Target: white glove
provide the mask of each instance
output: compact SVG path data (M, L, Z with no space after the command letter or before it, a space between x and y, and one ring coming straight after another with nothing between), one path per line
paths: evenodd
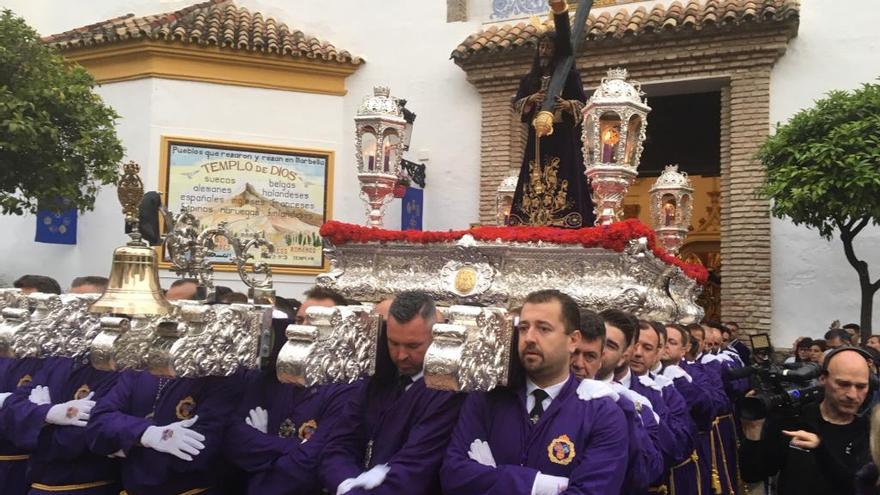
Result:
M95 393L91 391L85 399L76 399L52 406L48 411L45 419L46 423L64 426L70 426L85 427L90 417L90 413L96 402L91 399Z
M638 377L640 383L644 386L662 392L662 387L653 380L646 374Z
M591 379L582 380L577 389L578 397L582 400L587 401L604 397L610 397L616 402L619 398L618 394L614 391L610 385L600 381Z
M4 392L0 393L0 408L2 408L9 396L13 395L12 394L11 392Z
M531 495L558 495L567 489L568 485L568 478L556 476L546 475L539 472L536 477L531 491Z
M125 458L127 457L125 453L121 448L120 450L119 450L108 455L107 457L112 458Z
M357 477L356 480L359 486L367 490L371 490L381 485L390 469L387 463L375 466Z
M488 442L476 438L471 444L468 454L469 458L477 462L482 465L494 468L497 467L495 460Z
M391 468L386 464L382 464L376 466L369 470L360 474L358 477L344 480L337 488L336 495L343 495L351 490L355 488L362 488L370 490L379 486L384 480Z
M665 376L661 374L657 374L652 377L653 381L663 389L669 386L674 386L674 383L672 379Z
M268 411L260 407L255 408L250 410L249 415L245 420L248 425L261 432L266 434L268 430Z
M38 405L49 404L51 403L51 399L48 387L45 387L41 385L36 385L31 391L29 397L29 401L33 403Z
M205 446L202 442L206 439L203 435L189 428L196 423L198 416L189 419L169 424L165 426L149 426L143 434L140 440L141 445L159 452L167 453L186 461L192 461L194 455L198 455Z
M677 365L671 365L666 367L663 371L662 375L673 380L680 378L685 378L689 383L693 381L692 377L679 366Z
M652 402L644 396L630 389L625 388L621 385L617 385L621 388L615 387L615 390L623 396L630 400L635 405L637 409L644 407L651 411L656 423L660 424L660 419L657 413L653 409Z

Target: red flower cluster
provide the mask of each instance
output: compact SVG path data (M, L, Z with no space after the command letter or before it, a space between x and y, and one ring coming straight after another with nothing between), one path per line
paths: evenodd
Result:
M542 242L568 245L579 244L587 248L597 247L622 252L631 240L643 237L647 238L648 248L660 259L668 264L680 267L686 275L704 285L708 279L708 272L702 265L686 263L676 257L669 254L656 243L654 231L637 220L631 219L605 226L577 229L565 229L549 227L511 227L483 226L465 230L438 232L408 230L404 231L395 231L372 228L333 221L325 223L320 230L320 234L334 244L378 242L401 242L419 244L453 242L468 234L481 241L492 242L499 240L506 242Z

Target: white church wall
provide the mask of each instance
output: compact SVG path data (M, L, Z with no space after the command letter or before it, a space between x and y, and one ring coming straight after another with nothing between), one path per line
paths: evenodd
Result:
M853 89L866 82L876 82L880 72L880 40L875 27L880 24L880 13L875 0L851 0L843 4L833 0L813 0L802 3L798 36L791 41L785 55L778 61L771 75L770 123L785 122L801 109L813 106L813 102L832 89ZM778 346L789 347L797 336L821 337L833 320L839 319L844 323L859 321L860 295L857 274L846 260L841 242L837 236L829 242L819 237L816 231L796 226L786 219L772 219L772 244L773 338ZM856 253L871 266L873 279L880 277L880 228L865 228L857 239ZM880 332L880 297L875 297L873 325L875 332Z

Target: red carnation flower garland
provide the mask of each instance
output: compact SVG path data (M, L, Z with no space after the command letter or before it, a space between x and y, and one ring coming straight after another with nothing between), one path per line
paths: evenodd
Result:
M678 266L686 275L702 285L708 281L708 272L703 265L687 263L668 253L656 243L654 231L637 220L631 219L604 226L575 229L517 226L519 227L482 226L469 229L443 232L410 230L400 231L379 229L333 221L326 222L320 229L321 235L337 245L348 243L387 242L402 242L418 244L453 242L468 234L481 241L492 242L497 240L522 243L543 241L549 243L574 245L579 244L587 248L597 247L622 252L631 240L643 237L647 238L648 247L656 257L668 264Z

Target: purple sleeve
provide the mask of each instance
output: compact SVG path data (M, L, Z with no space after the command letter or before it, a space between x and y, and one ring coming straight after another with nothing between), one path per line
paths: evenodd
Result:
M626 471L629 441L626 420L622 411L610 398L592 399L595 404L591 414L585 415L584 421L590 425L591 433L584 451L587 453L571 474L568 486L563 495L612 494L620 493Z
M7 411L3 418L3 428L6 435L18 448L28 451L36 450L39 438L45 427L50 426L44 421L49 410L54 404L59 403L59 390L69 371L69 362L59 358L48 358L34 375L30 383L18 388L13 395L8 398L4 407ZM31 391L38 385L48 387L52 403L40 405L34 404L29 398Z
M319 473L325 486L331 493L335 493L340 483L349 478L353 478L361 474L363 467L362 461L367 440L363 423L364 411L366 403L366 394L369 382L365 380L355 392L345 408L342 416L337 422L327 442L327 447L322 454L320 464Z
M88 452L88 444L86 428L71 426L46 425L40 434L37 449L43 452L50 453L46 460L72 460ZM97 401L107 394L116 380L110 379L103 383L94 392L93 400Z
M628 427L630 444L629 446L630 460L627 470L627 475L624 486L625 493L643 493L653 481L659 478L664 473L665 467L663 456L658 447L658 438L659 432L658 425L651 410L646 407L642 407L637 411L634 404L625 397L619 397L617 404L623 412Z
M381 485L368 492L360 489L349 491L350 495L395 495L403 493L428 493L436 480L436 475L440 468L449 440L458 418L462 397L458 394L446 392L435 392L424 407L425 414L417 420L410 431L405 443L388 462L390 469Z
M126 413L131 408L131 398L136 372L127 371L121 373L115 384L93 409L86 430L86 435L90 450L100 455L109 455L120 450L127 452L132 448L138 445L140 439L147 427L153 425L152 421L145 418L133 416Z
M705 380L701 373L696 376L692 376L693 382L688 381L685 377L675 378L674 385L685 400L692 418L699 429L705 431L711 428L711 422L715 415L711 397L707 389L710 385Z
M440 475L444 492L465 495L506 495L530 495L538 469L514 465L502 465L495 468L483 465L469 458L468 453L471 443L476 439L487 441L489 433L486 428L485 423L490 415L486 394L472 393L466 399L445 455Z
M152 461L152 457L156 457L157 462L167 462L172 470L179 472L189 472L210 469L222 452L224 433L236 412L237 398L241 396L242 381L239 375L226 377L214 377L198 378L205 381L201 403L196 412L198 419L191 429L200 433L205 436L204 444L205 448L189 462L170 455L154 451L150 449L146 458Z
M317 431L304 444L295 440L288 443L288 448L275 462L267 475L267 479L282 486L297 486L302 487L313 486L318 481L317 476L319 466L320 456L338 420L342 415L346 405L350 398L355 386L337 386L326 398L327 402L322 413Z
M676 453L673 463L677 464L688 458L694 450L695 444L695 428L685 401L681 395L672 384L662 388L663 399L667 407L669 425L676 438Z
M278 436L264 433L246 424L244 417L235 417L226 432L224 440L224 450L225 456L231 463L248 472L253 472L268 468L280 456L286 452L290 444L298 443L298 438L282 438Z

